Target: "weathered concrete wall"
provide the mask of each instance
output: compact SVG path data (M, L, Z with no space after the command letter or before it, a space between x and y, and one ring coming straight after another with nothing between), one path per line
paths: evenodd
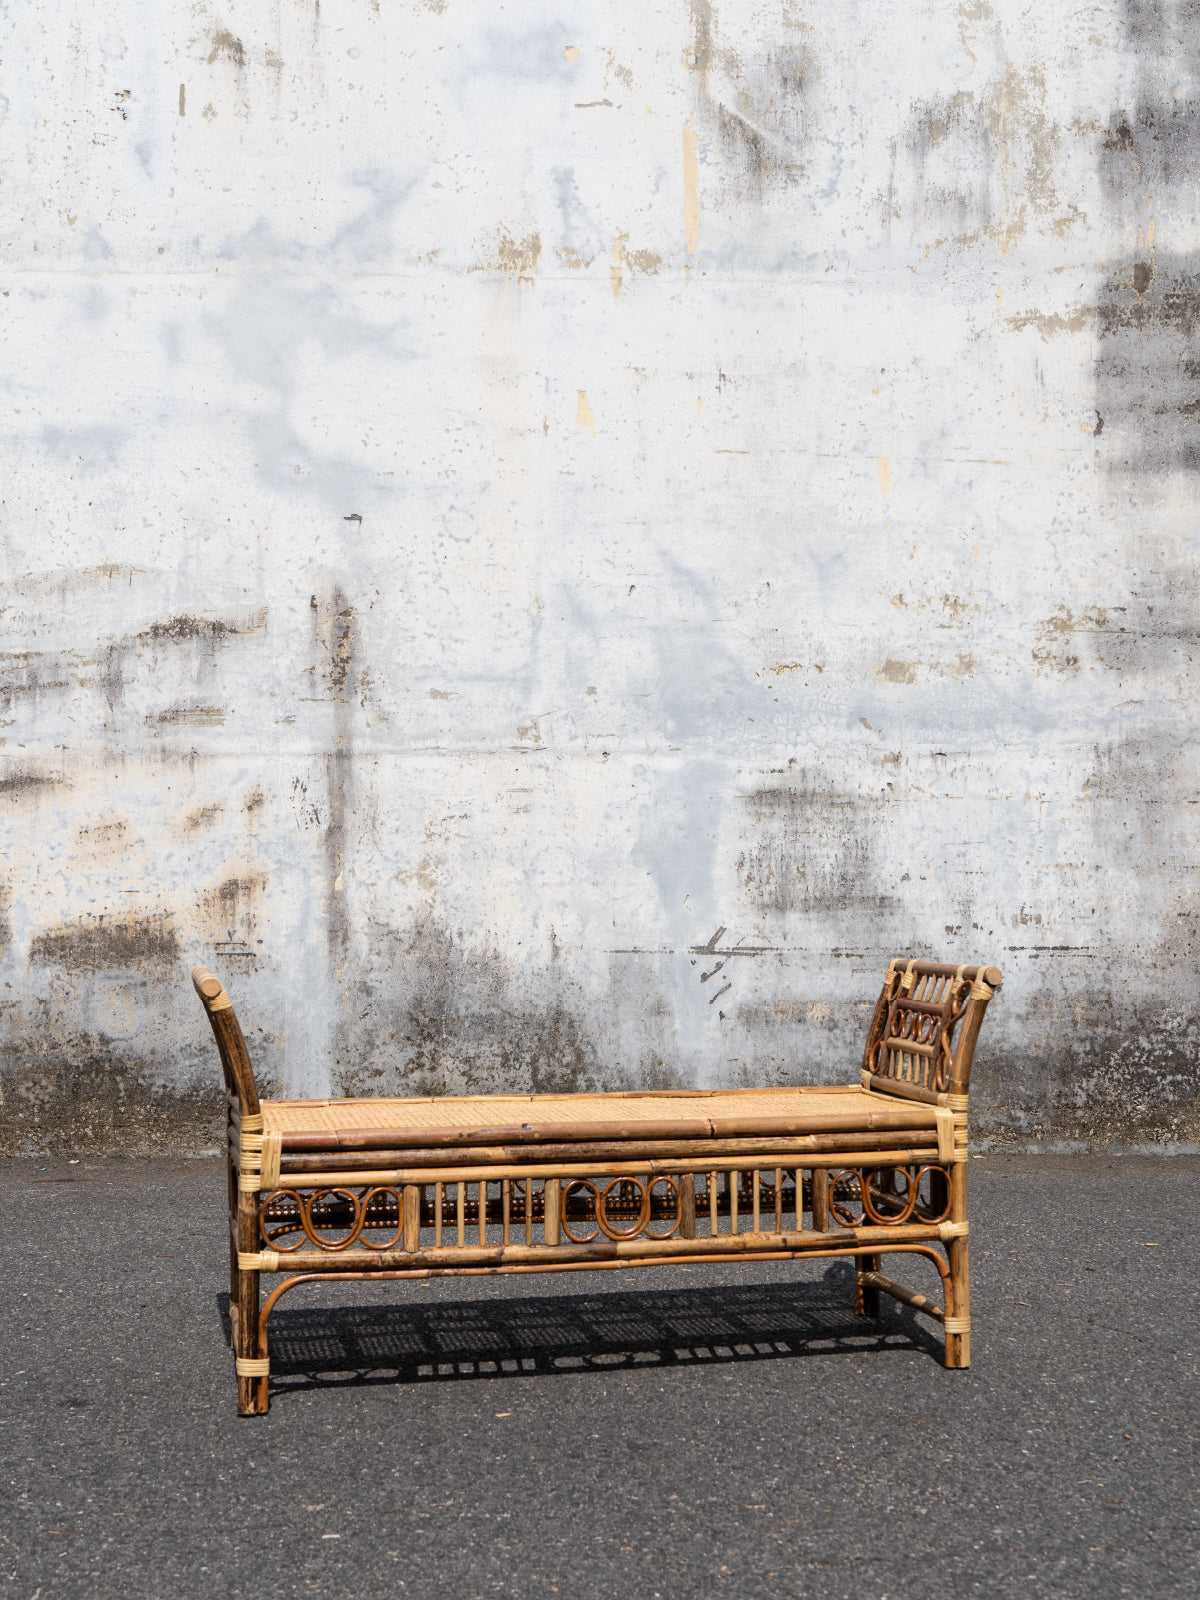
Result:
M1007 975L979 1054L977 1127L1000 1137L1186 1141L1198 1138L1196 540L1200 427L1200 22L1171 0L1090 8L820 0L676 0L567 9L407 0L118 1L8 8L1 125L2 540L3 1133L11 1147L211 1143L217 1063L185 970L203 958L229 978L265 1081L293 1092L823 1080L856 1068L864 1020L887 955L903 950L998 962Z

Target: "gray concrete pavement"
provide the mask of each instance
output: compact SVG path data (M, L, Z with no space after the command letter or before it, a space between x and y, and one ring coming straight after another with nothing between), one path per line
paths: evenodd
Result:
M0 1165L0 1221L5 1289L0 1370L0 1596L23 1600L71 1597L275 1596L550 1597L816 1597L1184 1595L1200 1593L1200 1240L1200 1159L983 1157L972 1160L974 1367L946 1373L934 1328L892 1304L877 1324L852 1318L846 1265L782 1265L298 1290L277 1314L271 1415L239 1421L225 1333L223 1183L215 1162L11 1161Z

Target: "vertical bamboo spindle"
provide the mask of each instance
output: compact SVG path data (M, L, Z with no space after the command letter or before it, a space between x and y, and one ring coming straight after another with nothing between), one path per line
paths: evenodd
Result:
M754 1169L751 1174L752 1192L752 1231L757 1234L760 1230L760 1173L758 1169Z
M795 1169L794 1173L795 1191L795 1230L798 1232L803 1230L804 1201L803 1190L803 1169Z
M782 1233L783 1229L782 1169L777 1167L775 1171L775 1233Z
M488 1184L486 1180L481 1180L478 1185L478 1241L480 1246L486 1246L487 1205L488 1201Z
M741 1174L737 1172L727 1172L726 1177L726 1186L730 1202L730 1233L735 1235L739 1232L738 1219L738 1196Z
M465 1193L466 1185L460 1179L456 1184L456 1205L457 1245L462 1248L465 1244Z
M503 1234L503 1244L506 1248L510 1243L511 1195L511 1181L508 1177L501 1180Z
M561 1188L560 1179L547 1177L544 1181L544 1243L548 1246L556 1246L560 1244L560 1204Z
M532 1179L528 1177L522 1180L525 1229L525 1242L527 1246L531 1246L533 1241L533 1208Z
M440 1248L442 1243L444 1185L439 1182L434 1185L435 1193L435 1218L434 1222L435 1232L435 1248Z
M812 1188L812 1205L813 1227L815 1231L823 1233L829 1231L829 1176L828 1169L813 1169L811 1174Z
M687 1239L697 1238L695 1175L691 1173L685 1173L677 1176L679 1217L678 1236Z
M421 1194L420 1187L416 1185L404 1185L403 1190L403 1247L406 1252L414 1252L420 1250L420 1202Z
M719 1231L718 1199L717 1190L717 1173L714 1171L707 1173L706 1184L710 1216L710 1234L715 1237Z
M970 1310L969 1277L969 1239L965 1236L949 1241L948 1253L953 1291L955 1317L968 1317ZM965 1223L967 1219L967 1162L961 1161L951 1167L951 1221ZM967 1368L970 1364L970 1333L946 1335L946 1367L951 1368Z

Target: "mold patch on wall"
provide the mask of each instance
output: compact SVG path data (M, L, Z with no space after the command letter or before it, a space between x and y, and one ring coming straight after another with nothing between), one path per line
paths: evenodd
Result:
M108 918L103 915L83 919L77 923L37 932L31 939L29 957L32 964L57 967L69 972L96 972L110 969L151 967L176 964L182 956L172 917L165 914L142 916L131 914L125 917Z

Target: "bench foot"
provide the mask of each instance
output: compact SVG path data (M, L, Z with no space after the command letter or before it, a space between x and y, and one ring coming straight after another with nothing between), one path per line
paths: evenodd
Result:
M267 1365L265 1358L260 1358L258 1348L259 1320L259 1274L255 1272L239 1272L236 1329L238 1416L266 1415L269 1407Z

